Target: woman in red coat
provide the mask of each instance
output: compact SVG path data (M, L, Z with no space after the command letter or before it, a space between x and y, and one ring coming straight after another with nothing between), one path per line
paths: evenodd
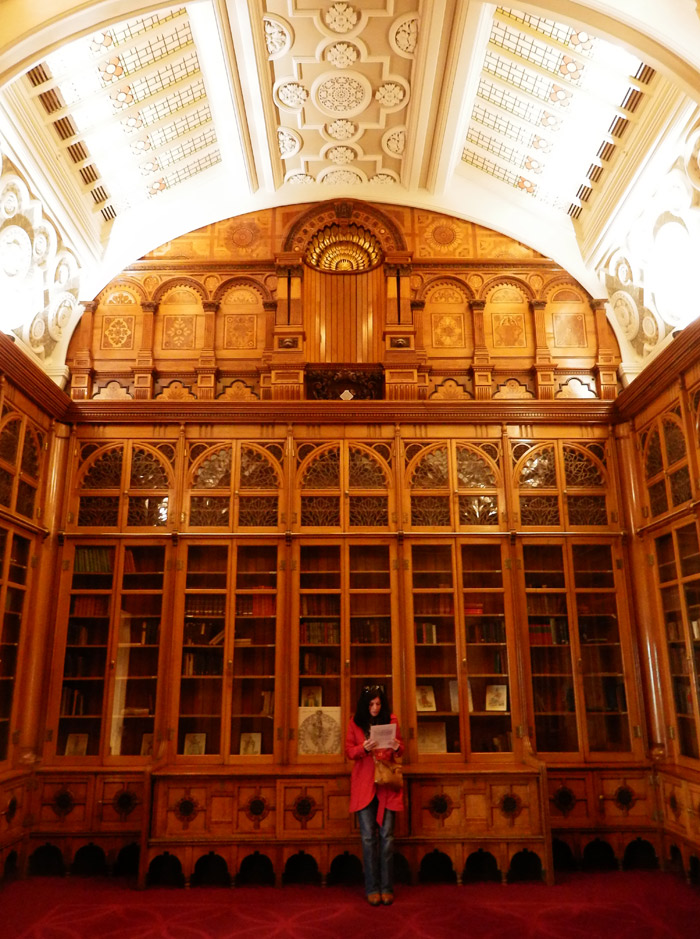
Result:
M356 812L362 838L365 886L368 901L375 906L381 903L388 905L393 902L393 852L395 812L403 809L403 791L374 783L374 755L381 759L393 759L401 755L404 749L396 717L392 714L384 689L375 685L364 688L359 698L354 718L349 722L345 747L346 756L354 762L351 778L350 811ZM370 739L370 729L373 724L396 724L395 738L391 749L378 749L375 741Z

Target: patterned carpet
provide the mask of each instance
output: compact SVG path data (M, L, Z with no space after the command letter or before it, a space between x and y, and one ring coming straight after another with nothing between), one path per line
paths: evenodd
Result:
M246 939L336 939L356 936L360 939L450 939L463 936L473 939L684 939L700 934L700 891L675 875L652 872L592 873L561 874L553 888L537 884L495 884L399 886L393 907L370 908L360 889L352 887L270 887L168 889L155 887L139 892L116 880L37 878L7 884L0 888L0 935L5 939Z

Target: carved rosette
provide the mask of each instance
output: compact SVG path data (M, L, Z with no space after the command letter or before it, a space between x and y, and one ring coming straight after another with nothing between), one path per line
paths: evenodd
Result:
M126 787L117 792L112 800L112 806L123 821L132 813L139 803L138 795Z
M576 796L572 789L565 785L561 785L552 796L551 801L558 811L564 816L568 816L574 808L577 801Z
M443 821L451 815L454 809L454 804L452 799L448 794L442 793L437 793L428 801L428 810L433 818Z
M311 819L315 816L318 811L318 805L313 797L306 795L300 795L295 800L292 807L292 816L305 827Z
M72 792L66 787L60 787L54 794L51 804L51 808L58 817L63 818L67 816L74 810L76 803Z

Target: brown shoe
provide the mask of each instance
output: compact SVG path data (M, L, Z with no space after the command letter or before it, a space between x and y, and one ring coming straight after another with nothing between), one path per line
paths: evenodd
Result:
M381 893L381 902L385 905L390 905L394 902L394 897L393 893Z
M373 906L377 906L381 904L383 897L378 893L372 893L366 896L369 903Z

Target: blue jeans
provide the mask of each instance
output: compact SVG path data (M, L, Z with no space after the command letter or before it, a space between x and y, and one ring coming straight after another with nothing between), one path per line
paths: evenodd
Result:
M393 893L393 864L395 811L385 809L383 822L380 827L377 822L378 801L376 795L367 806L356 813L362 839L365 889L367 895L374 893Z

